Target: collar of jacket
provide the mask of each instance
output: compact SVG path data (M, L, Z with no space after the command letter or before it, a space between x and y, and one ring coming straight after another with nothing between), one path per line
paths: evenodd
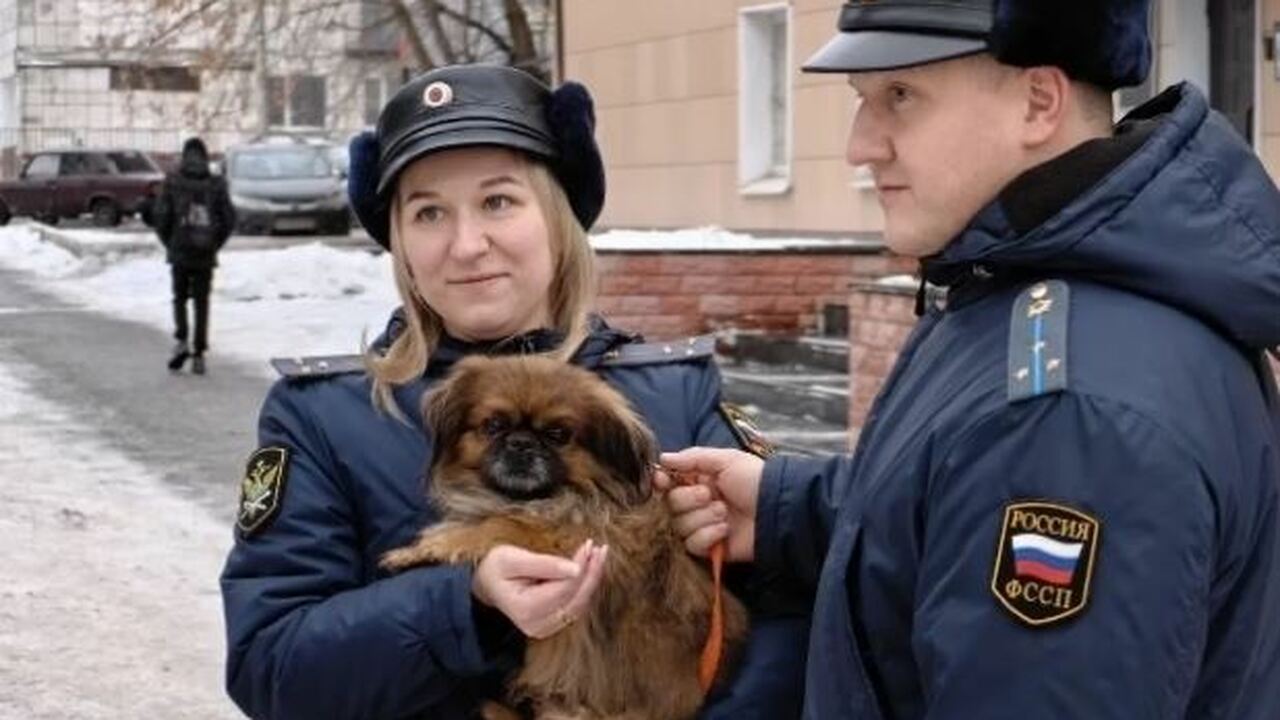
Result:
M992 238L1017 237L1032 231L1088 192L1141 148L1158 128L1159 122L1153 119L1137 119L1117 125L1112 136L1088 141L1059 156L1026 171L1010 182L994 201L981 211L958 241L977 228ZM930 284L948 288L947 307L961 307L1000 289L1041 279L1035 267L1011 261L985 262L974 260L955 247L959 242L954 242L942 253L921 260L921 276Z
M432 355L426 375L441 375L457 361L471 354L497 355L530 354L546 352L556 349L563 341L563 334L558 331L542 328L495 341L468 342L446 335ZM609 351L620 345L643 341L643 337L635 333L626 333L610 327L602 317L593 314L588 318L589 334L574 354L573 362L587 368L594 368L602 362ZM406 327L403 309L398 307L393 313L384 331L371 345L375 352L384 353Z

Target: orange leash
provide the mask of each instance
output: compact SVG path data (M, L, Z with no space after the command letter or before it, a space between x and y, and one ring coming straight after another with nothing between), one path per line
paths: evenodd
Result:
M725 541L720 541L711 548L710 555L713 584L713 602L709 633L700 658L698 676L700 686L704 693L708 692L714 682L722 657L724 638L722 571L725 553Z
M698 681L703 693L708 692L714 682L722 659L724 640L723 594L722 575L725 553L725 541L719 541L709 551L713 584L713 596L709 631L700 658L698 670ZM660 468L680 484L689 485L696 483L686 475L664 468Z

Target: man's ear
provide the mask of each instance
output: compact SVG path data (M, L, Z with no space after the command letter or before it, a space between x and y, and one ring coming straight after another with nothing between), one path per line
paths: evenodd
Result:
M1081 99L1075 96L1075 90L1069 77L1059 68L1052 66L1037 66L1023 70L1023 85L1025 89L1025 112L1022 125L1022 143L1029 149L1037 148L1054 138L1067 119L1068 108L1073 103L1078 104Z

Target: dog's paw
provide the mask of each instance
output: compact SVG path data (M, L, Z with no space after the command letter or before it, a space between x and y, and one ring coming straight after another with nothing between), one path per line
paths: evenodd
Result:
M484 720L524 720L523 716L514 710L508 707L492 701L488 701L480 708L480 717Z
M457 552L451 552L439 543L431 542L425 539L421 539L411 545L387 552L382 557L379 564L382 568L392 571L399 571L418 566L436 564L454 564L464 560Z
M473 543L472 532L469 528L445 524L424 531L413 544L388 552L381 557L380 564L384 569L396 571L429 564L460 564L477 562L483 555L476 557L479 549Z
M379 564L383 569L395 572L433 562L430 558L422 556L416 545L393 550L386 553L381 557Z

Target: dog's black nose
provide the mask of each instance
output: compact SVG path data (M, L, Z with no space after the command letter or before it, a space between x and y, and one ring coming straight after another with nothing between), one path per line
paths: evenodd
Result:
M537 448L538 443L537 439L529 431L517 431L509 434L505 439L505 445L508 451L527 453L532 451Z

